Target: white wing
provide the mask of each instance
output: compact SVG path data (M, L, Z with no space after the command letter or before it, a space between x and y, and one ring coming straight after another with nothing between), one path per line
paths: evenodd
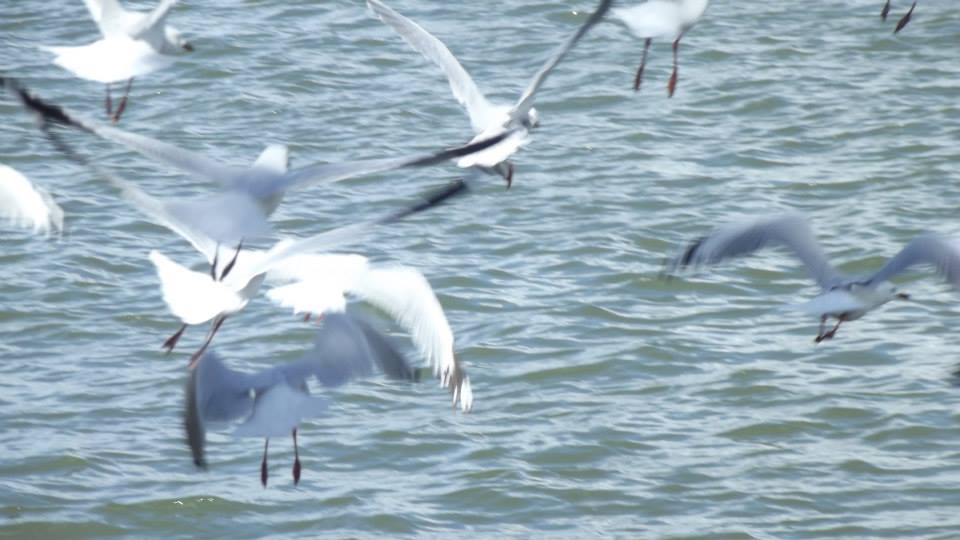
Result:
M0 217L17 226L32 228L35 233L41 232L49 233L51 227L57 230L62 230L63 222L63 211L43 188L36 187L23 175L11 167L0 164Z
M84 0L85 5L90 13L92 18L97 25L104 37L108 37L120 35L126 35L126 29L146 14L130 12L122 8L116 0Z
M466 412L472 408L473 397L469 379L454 355L453 334L442 308L430 285L421 273L411 268L403 267L371 268L367 273L357 276L351 291L356 296L389 314L409 333L414 344L433 369L434 374L440 379L442 386L451 389L454 407L459 403L462 410Z
M127 181L111 175L105 175L108 181L120 190L125 199L157 224L169 229L185 239L206 258L208 263L212 263L217 252L217 243L212 239L187 222L183 221L171 212L167 204L146 193L138 187Z
M334 312L343 312L346 306L346 294L353 288L353 284L357 277L368 271L368 263L365 257L358 255L347 255L333 254L317 255L309 254L294 257L275 267L267 275L267 280L274 282L289 282L287 285L276 287L267 292L267 296L271 301L280 306L290 308L296 313L320 314Z
M231 277L238 273L237 279L242 282L263 274L299 255L328 251L362 239L378 226L398 221L412 214L426 210L468 190L466 184L461 180L453 182L444 188L428 195L423 202L381 218L346 226L335 229L309 237L293 241L283 241L278 243L253 264L239 272L235 269Z
M808 314L817 316L830 315L837 315L843 313L868 310L870 306L865 303L847 291L842 289L835 289L818 296L805 303L788 305L788 307Z
M602 0L597 8L591 15L578 29L574 34L563 43L537 72L514 107L511 116L515 119L521 119L526 116L533 105L534 96L552 71L563 59L580 39L596 24L600 22L612 5L614 0Z
M14 80L0 77L0 82L17 95L23 105L38 114L51 121L66 124L93 134L105 139L125 146L148 157L168 164L193 175L215 181L229 188L248 181L251 168L245 167L229 166L189 150L145 136L122 130L103 123L74 114L59 106L45 101L31 94Z
M129 27L128 32L130 36L136 39L144 39L150 42L157 50L162 50L164 41L163 30L167 16L178 0L160 0L157 6L150 12L141 17L137 22Z
M246 304L246 300L237 295L232 289L220 282L213 280L209 274L192 271L176 263L157 251L151 251L149 257L155 265L161 284L163 298L171 312L186 324L195 325L208 321L222 313L231 313L239 310Z
M438 39L411 20L401 15L378 0L368 0L368 5L384 23L391 27L413 48L442 69L447 77L453 94L460 104L466 108L474 131L479 133L488 127L496 117L494 108L481 92L473 80L445 45Z

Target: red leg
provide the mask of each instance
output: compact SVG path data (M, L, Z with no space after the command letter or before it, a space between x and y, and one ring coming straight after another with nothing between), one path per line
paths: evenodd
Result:
M116 112L113 117L112 121L114 124L118 122L126 107L127 102L129 93L132 86L133 78L130 78L127 83L126 87L125 92L118 105Z
M196 364L208 347L216 333L227 317L223 315L218 315L215 319L207 338L201 348L192 355L188 366L188 370L191 370L195 368Z
M642 81L642 76L644 69L648 53L649 48L653 39L647 38L645 41L643 52L640 65L636 74L634 82L634 90L639 92Z
M295 454L295 459L292 470L294 482L295 485L298 485L301 475L301 464L298 451L297 434L297 428L293 428L292 432Z
M896 27L894 31L894 34L898 33L901 30L909 23L912 17L912 14L916 6L916 2L913 2L912 6L906 14L901 18Z
M268 473L267 460L269 439L268 437L265 441L264 449L261 466L261 482L264 489L267 485L268 477Z
M162 348L166 349L166 353L170 354L175 347L188 325L186 324L182 324L181 328L163 343Z
M304 317L303 321L305 322L309 322L311 317L311 313L307 312Z
M681 33L673 43L672 47L673 51L673 70L668 85L668 97L673 97L678 79L678 49L681 38L682 40L683 33Z
M106 89L105 106L108 119L112 114L112 104L111 91L111 87L110 83L106 83Z

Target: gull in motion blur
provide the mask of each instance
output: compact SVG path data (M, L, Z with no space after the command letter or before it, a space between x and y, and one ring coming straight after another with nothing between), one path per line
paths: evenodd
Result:
M117 0L83 0L102 35L101 39L85 46L73 47L43 47L55 55L54 63L66 69L78 77L106 84L105 108L108 116L115 122L119 120L126 107L128 96L134 79L170 65L175 61L177 53L194 50L192 46L174 27L166 25L166 19L178 0L163 0L150 12L136 12L123 9ZM125 91L115 111L112 106L111 84L126 81Z
M208 426L244 419L234 432L236 437L264 437L265 441L261 467L261 484L266 487L268 479L268 451L270 438L292 434L295 454L292 472L295 485L300 481L301 465L297 440L298 425L305 419L321 415L327 407L327 400L309 395L307 380L312 379L327 388L338 387L354 379L381 372L393 379L416 380L416 373L386 337L362 319L344 314L330 314L315 335L313 347L295 361L279 365L254 373L246 373L230 369L214 351L206 352L189 376L186 388L185 411L185 428L194 463L200 467L206 467L205 450L206 431Z
M895 27L894 34L898 33L901 30L909 23L917 3L915 0L906 14L902 16ZM890 0L886 0L881 12L881 17L882 21L886 21L888 15L890 10Z
M182 327L163 344L168 351L174 348L187 326L211 322L211 328L202 346L191 358L191 369L204 352L227 317L242 310L257 293L270 271L291 273L306 263L305 255L329 250L361 239L377 227L398 221L406 217L433 207L465 190L466 186L461 180L431 194L421 203L383 217L338 228L299 240L283 240L266 252L237 249L228 263L218 271L219 244L197 233L171 215L164 213L162 205L151 204L142 191L138 192L128 183L125 187L126 196L130 201L140 200L143 211L155 217L160 223L185 236L195 246L201 246L204 253L212 263L209 273L193 271L177 263L155 250L150 253L150 259L155 266L161 283L163 298L171 312L182 321Z
M266 296L276 304L293 309L294 313L306 313L306 319L313 315L323 316L328 313L341 313L345 310L347 297L366 302L390 315L410 336L417 349L431 367L442 386L451 390L453 407L458 405L466 413L472 408L473 396L469 378L454 354L454 336L440 303L426 278L414 268L395 265L371 265L367 258L359 255L303 255L268 274L268 278L283 284L268 291Z
M31 183L23 174L9 166L0 164L0 219L5 219L14 226L32 228L33 232L49 234L51 228L60 231L63 227L63 211L46 190Z
M379 0L368 0L367 4L384 23L391 27L414 49L439 66L447 77L453 94L459 103L466 108L477 141L508 132L513 133L502 143L458 160L459 167L477 167L488 174L499 174L511 186L514 169L508 158L527 142L529 132L539 124L539 116L533 105L535 95L552 71L586 33L601 20L612 5L613 0L601 0L597 8L575 33L560 46L534 76L516 103L512 105L495 105L489 102L463 67L443 43L416 23L395 11Z
M398 157L315 164L288 171L288 152L285 146L271 144L251 166L227 165L174 145L83 118L34 95L13 79L0 77L0 81L23 106L41 117L41 127L50 135L47 122L73 127L125 146L148 157L170 165L196 177L220 184L221 190L213 195L167 207L169 212L198 232L222 244L237 245L241 239L264 235L266 230L265 218L276 210L288 190L320 183L331 183L361 176L410 167L426 167L486 150L511 136L512 132L499 133L458 147ZM67 148L62 140L55 138L54 143L72 158L88 166L96 165ZM212 252L207 261L212 263Z
M673 97L678 79L678 50L680 41L686 32L696 24L706 10L709 0L649 0L636 6L614 10L614 15L622 21L634 36L644 40L644 47L641 62L634 80L634 90L639 92L649 48L654 38L665 38L673 40L673 69L668 85L668 96Z
M750 254L766 246L781 245L798 257L821 289L822 293L810 301L795 307L820 317L820 331L815 339L817 343L832 338L843 322L859 319L867 313L894 299L910 299L909 295L898 291L888 280L915 266L931 265L953 286L960 286L960 250L956 244L934 233L924 233L914 238L898 253L874 273L857 277L843 276L828 262L804 217L795 213L722 226L689 245L683 252L669 262L669 272L684 267L715 263L725 259ZM832 330L826 331L827 320L838 319Z

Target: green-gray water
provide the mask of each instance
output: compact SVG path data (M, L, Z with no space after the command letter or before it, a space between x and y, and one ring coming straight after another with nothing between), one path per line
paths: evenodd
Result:
M7 228L0 232L0 536L7 538L192 538L593 537L697 539L956 538L960 535L960 394L948 377L960 358L955 331L960 294L933 278L898 280L917 301L888 306L842 328L835 340L815 347L817 321L781 308L817 292L794 259L777 250L671 281L657 279L664 257L722 220L794 209L808 214L829 255L846 271L869 271L921 230L960 234L960 14L951 0L920 0L911 25L894 37L892 27L908 6L897 1L886 24L879 20L881 0L749 2L716 1L682 43L677 96L666 99L671 47L655 42L639 96L630 87L643 45L611 19L596 28L555 73L537 100L543 125L517 157L513 189L492 180L467 198L385 230L355 252L421 269L434 286L455 331L457 353L471 372L477 405L469 416L451 412L446 393L431 382L412 386L370 380L345 386L329 414L301 428L304 477L298 489L290 481L291 442L273 441L271 486L259 486L260 441L211 435L209 472L195 471L181 433L181 397L187 355L204 336L198 327L187 334L177 354L165 358L158 347L178 326L163 304L147 252L155 247L184 262L197 259L185 243L140 217L96 177L57 154L9 99L0 99L0 159L52 191L66 211L67 234L50 240ZM421 151L466 141L471 129L440 73L355 1L291 2L210 0L181 2L170 19L198 49L172 67L137 81L122 126L236 163L251 162L268 141L291 144L293 165ZM490 97L505 101L516 97L545 56L583 20L594 1L392 1L446 42ZM103 89L53 66L39 45L84 44L97 35L82 2L5 1L0 9L0 71L76 111L103 118ZM275 218L280 230L297 236L386 211L459 174L450 166L369 178L293 193ZM310 326L259 298L224 326L215 347L238 366L258 367L293 357L310 343ZM71 133L70 142L158 196L190 196L212 188L115 146Z

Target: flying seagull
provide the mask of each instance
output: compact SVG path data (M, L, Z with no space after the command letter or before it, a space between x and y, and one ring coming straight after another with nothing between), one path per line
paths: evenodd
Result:
M597 8L572 36L560 45L535 75L516 103L511 105L490 103L467 72L443 43L416 23L395 11L379 0L368 0L367 5L383 22L394 29L411 47L439 66L447 77L453 94L459 103L466 108L477 141L508 132L513 133L502 143L458 160L459 167L476 167L485 172L502 176L510 187L512 180L514 167L507 159L527 142L529 132L539 124L538 112L533 106L535 95L552 71L586 33L601 20L612 5L613 0L601 0Z
M277 145L269 146L252 166L227 165L174 145L83 118L32 94L13 79L0 77L0 82L28 109L39 115L42 127L50 134L47 123L71 126L123 145L148 157L165 163L199 178L220 184L221 191L173 210L182 221L189 221L192 227L223 244L236 245L241 237L255 236L263 233L262 222L254 216L257 205L264 216L272 215L288 190L320 183L329 183L406 167L425 167L483 151L512 136L512 132L499 133L463 146L427 153L388 158L318 164L287 170L287 148ZM64 148L63 142L55 140L55 144L73 158L89 166L91 162Z
M287 264L273 272L268 273L268 280L283 284L268 291L265 295L276 304L293 309L294 313L307 313L306 318L315 315L322 317L328 313L341 313L346 309L347 297L365 302L387 313L408 333L420 353L431 367L442 386L451 390L453 407L458 405L466 413L472 408L473 397L469 378L454 354L454 336L440 303L426 278L417 269L396 265L371 264L366 257L358 255L327 254L299 256L294 264Z
M281 241L265 252L243 251L239 246L231 260L217 272L217 253L214 253L210 272L199 272L188 269L155 250L150 253L150 259L155 265L160 282L164 301L170 310L183 323L180 329L163 344L168 351L173 349L188 325L194 325L211 322L211 328L204 343L191 358L191 369L208 346L227 317L243 309L258 292L269 272L275 269L299 265L302 255L327 251L360 240L377 227L399 221L408 216L431 208L467 190L464 181L456 181L446 187L429 194L423 202L379 218L344 226L302 239ZM172 217L167 216L168 222L176 222ZM208 240L204 243L208 246L212 243Z
M917 3L915 0L906 14L902 16L895 27L894 34L898 33L901 30L909 23ZM890 0L886 0L881 12L881 20L886 21L890 9Z
M54 63L66 69L78 77L106 84L105 108L108 116L114 123L118 122L125 109L133 79L166 67L174 62L178 53L193 51L192 45L173 27L166 25L166 19L178 0L162 0L150 13L124 10L116 0L83 0L102 35L101 39L85 46L73 47L43 47L55 55ZM126 81L125 91L115 111L112 106L111 84Z
M797 307L802 310L820 317L820 331L815 339L816 343L833 338L842 322L859 319L867 313L894 299L909 299L909 295L898 291L888 280L915 266L924 265L933 266L951 285L960 286L960 248L953 242L933 233L925 233L916 237L877 271L871 274L854 277L841 275L827 260L804 217L796 212L745 222L735 223L719 227L706 236L695 241L668 263L670 274L680 268L716 263L724 259L751 254L766 246L783 246L797 256L823 292L812 300ZM826 332L827 320L837 319L836 325Z
M236 437L264 437L265 441L261 467L261 483L266 488L268 477L267 453L270 438L292 434L295 454L292 472L295 485L300 481L301 465L297 441L298 426L305 419L321 415L327 406L327 400L309 395L307 380L312 379L327 388L338 387L354 379L381 372L393 379L416 380L416 373L386 337L362 319L344 314L329 314L315 335L313 347L297 360L253 373L246 373L230 369L213 350L206 352L190 374L186 388L185 411L185 428L194 463L199 467L206 467L205 449L206 429L217 424L244 419L234 432Z
M15 226L32 228L34 233L48 233L52 228L59 231L63 229L63 210L43 188L34 185L20 172L6 165L0 164L0 219L5 219Z
M666 38L673 40L673 69L668 85L668 96L673 97L678 79L678 50L680 41L685 33L696 24L706 10L709 0L650 0L632 7L616 9L612 13L623 22L634 36L644 40L644 47L641 62L634 80L634 90L639 92L649 48L654 38Z

